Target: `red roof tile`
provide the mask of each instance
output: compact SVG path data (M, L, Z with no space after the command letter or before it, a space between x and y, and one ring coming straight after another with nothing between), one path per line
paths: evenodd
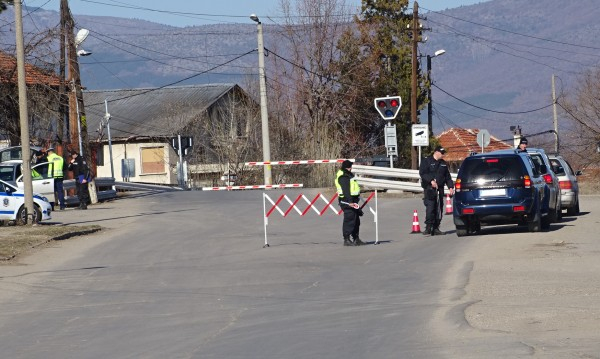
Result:
M474 152L479 153L481 152L481 147L477 142L477 135L480 130L478 129L468 129L452 128L437 136L437 137L441 145L445 148L447 152L444 159L449 162L454 162L461 161L472 153ZM484 150L487 152L504 149L512 149L513 146L490 135L490 143Z
M35 66L25 63L25 80L27 85L36 85L41 84L51 86L59 86L60 82L60 78L52 73L49 73ZM5 83L17 83L16 58L0 51L0 82Z

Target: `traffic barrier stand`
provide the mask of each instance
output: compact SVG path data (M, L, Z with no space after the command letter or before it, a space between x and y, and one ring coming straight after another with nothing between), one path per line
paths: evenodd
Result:
M453 212L452 204L451 199L449 194L447 194L446 197L446 214L452 214Z
M304 194L300 194L292 201L285 193L278 197L276 201L270 198L267 193L263 193L263 218L265 238L263 247L269 247L267 235L268 217L276 211L280 213L285 218L294 210L301 217L305 216L311 209L319 216L322 216L330 209L337 217L343 213L342 209L336 209L333 204L338 197L337 192L329 201L322 193L318 193L311 201ZM361 211L374 197L375 209L371 206L368 207L374 217L375 229L375 245L379 244L378 233L377 191L373 191L360 207ZM316 202L320 199L326 204L322 209L317 208ZM280 206L284 200L290 204L284 211ZM303 210L299 206L299 201L303 200L308 204ZM267 210L267 201L271 203L271 207Z
M415 208L413 215L413 219L412 230L411 234L421 233L420 225L418 217L417 211Z

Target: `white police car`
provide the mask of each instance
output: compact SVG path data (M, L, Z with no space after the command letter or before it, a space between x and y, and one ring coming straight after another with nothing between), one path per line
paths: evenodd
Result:
M24 191L4 181L0 180L0 221L16 221L22 223L26 222L25 221ZM47 198L34 193L34 213L37 222L51 219L51 204L49 203Z

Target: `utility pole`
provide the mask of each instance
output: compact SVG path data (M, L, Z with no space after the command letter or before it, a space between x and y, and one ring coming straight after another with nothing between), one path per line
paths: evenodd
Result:
M89 162L90 158L86 118L81 87L81 83L78 59L76 51L74 32L74 21L67 4L66 13L67 13L66 24L69 71L69 76L68 81L71 87L69 94L69 108L70 140L72 148L74 148ZM79 139L81 136L81 146L79 146Z
M555 88L555 76L553 73L552 78L552 87L553 109L553 120L555 139L555 153L559 154L559 140L558 127L557 108L557 104Z
M65 85L66 75L66 26L68 5L67 0L61 0L60 7L60 49L59 72L60 79L59 92L59 114L57 124L57 136L56 141L61 145L57 152L60 156L64 156L62 144L64 142L65 124L68 123L67 110L66 83Z
M412 51L411 62L412 66L411 81L411 124L417 124L417 70L418 62L417 55L419 36L418 7L418 4L415 0L413 7L412 30ZM411 146L411 169L417 169L417 159L418 155L416 146Z
M62 0L61 5L63 6L65 14L65 27L67 42L67 52L69 75L68 82L71 87L69 93L69 122L71 154L75 149L91 168L91 156L88 138L87 126L87 122L83 100L78 58L76 48L74 32L74 21L66 0ZM95 178L88 184L91 204L98 203Z
M26 217L27 223L35 223L32 182L31 165L30 137L29 133L28 120L27 95L26 87L25 66L24 41L23 36L22 7L20 1L14 1L15 13L16 43L17 61L18 83L19 112L22 152L22 156L23 160L22 169L24 185L24 199L26 211ZM28 221L30 215L34 219L30 222Z

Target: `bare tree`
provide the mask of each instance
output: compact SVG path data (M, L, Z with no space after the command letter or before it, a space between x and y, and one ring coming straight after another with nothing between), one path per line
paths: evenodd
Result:
M558 100L558 103L565 111L572 125L566 136L561 135L561 148L569 152L569 158L577 167L581 166L582 168L598 161L597 147L600 142L600 70L589 70L583 75L573 91L573 95L563 101Z
M278 118L282 125L290 129L289 137L290 143L299 145L294 158L305 159L321 159L336 158L340 156L344 145L343 131L340 127L340 119L344 111L345 102L340 101L337 93L340 88L339 77L339 69L335 65L339 55L337 44L338 39L351 22L349 10L344 0L300 0L293 3L289 0L281 0L280 5L286 20L281 32L281 51L277 46L270 57L275 70L270 79L270 86L276 92L274 106L278 111ZM332 168L314 167L305 171L310 186L330 185Z

